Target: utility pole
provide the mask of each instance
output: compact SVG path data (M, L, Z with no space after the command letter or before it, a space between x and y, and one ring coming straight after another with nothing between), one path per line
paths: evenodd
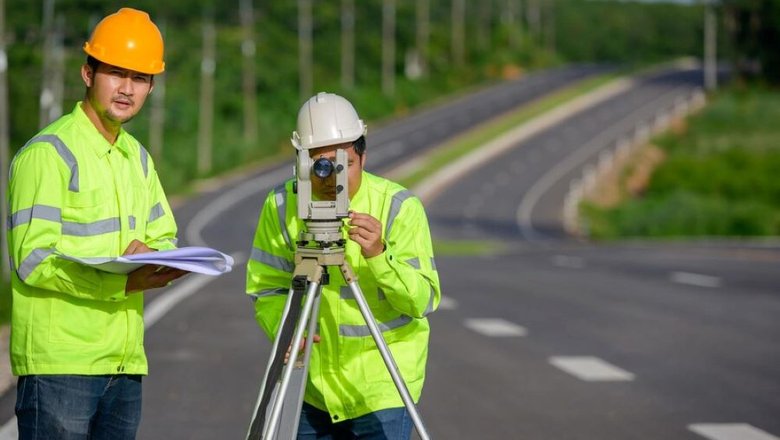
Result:
M544 39L545 47L549 53L555 53L555 0L544 0L544 13L541 15L545 22L543 29L545 37Z
M243 59L242 68L242 83L244 107L243 134L244 142L248 145L254 145L257 141L257 122L255 66L256 58L256 46L254 38L254 13L253 0L240 0L240 7L239 7L243 38L241 47Z
M395 89L395 19L396 11L395 0L383 0L383 20L382 33L383 37L382 50L382 91L386 96L390 96L394 95Z
M501 16L503 24L507 31L509 46L513 53L519 50L521 29L520 31L521 21L518 17L518 0L505 0L504 7Z
M418 0L416 3L416 44L421 76L427 76L428 72L428 66L430 30L430 9L429 0Z
M452 54L453 62L456 67L462 67L465 63L464 45L465 37L464 33L465 25L465 0L452 0L452 15L451 19L452 23L451 27L452 35L451 34Z
M528 29L528 32L531 38L536 44L540 44L541 24L541 15L539 2L542 0L526 0L526 17Z
M717 89L717 56L716 52L717 40L717 25L716 16L712 0L708 0L705 5L704 18L704 82L706 90L711 91Z
M312 0L298 0L298 26L299 48L299 91L302 103L312 95L313 85L313 75L312 68L313 64L312 55Z
M213 117L214 97L214 79L216 64L215 60L216 44L216 33L213 15L213 11L208 11L203 17L202 33L203 47L201 67L201 76L200 93L197 170L199 175L204 175L210 173L212 166Z
M354 62L355 58L355 7L354 0L341 0L341 84L344 89L353 89L355 81L355 66Z
M0 283L10 282L10 263L7 244L7 230L8 206L7 197L9 162L10 155L9 148L9 126L8 91L7 75L8 65L5 36L5 0L0 0Z
M478 19L478 25L476 30L477 34L476 36L477 46L480 52L488 51L490 46L492 33L492 22L491 18L492 14L492 0L483 0L479 2Z
M55 0L44 0L43 7L43 17L42 28L45 34L43 52L42 85L39 103L39 128L43 128L62 114L62 96L64 71L64 52L62 48L62 18L57 19L55 24Z
M165 111L165 94L166 90L165 73L154 76L154 88L151 97L151 103L149 125L149 142L150 152L154 160L158 165L162 163L162 156L164 137ZM160 20L160 27L161 32L165 38L166 25L165 20Z

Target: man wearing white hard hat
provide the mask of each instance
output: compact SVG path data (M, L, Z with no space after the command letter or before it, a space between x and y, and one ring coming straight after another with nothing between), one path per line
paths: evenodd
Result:
M429 226L421 201L400 185L364 171L367 155L365 125L350 102L336 94L320 93L307 100L300 110L293 142L299 153L308 154L314 160L323 158L335 163L337 149L347 152L348 191L350 212L342 230L345 241L345 260L354 269L361 289L415 403L419 401L423 386L428 349L429 325L426 316L437 308L441 297L439 280L433 256ZM355 301L337 267L328 267L330 283L323 285L317 325L298 431L298 439L331 438L376 438L407 439L411 436L412 421ZM264 202L254 238L252 254L247 266L247 293L254 298L256 319L270 339L277 334L293 275L297 237L306 224L298 216L294 180L290 179L270 192ZM320 200L334 200L338 190L334 177L321 178L311 175L311 196Z

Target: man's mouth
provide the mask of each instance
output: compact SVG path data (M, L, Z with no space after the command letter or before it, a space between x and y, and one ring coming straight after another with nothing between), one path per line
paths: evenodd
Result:
M111 101L121 107L132 107L134 104L133 100L132 100L128 98L116 98Z

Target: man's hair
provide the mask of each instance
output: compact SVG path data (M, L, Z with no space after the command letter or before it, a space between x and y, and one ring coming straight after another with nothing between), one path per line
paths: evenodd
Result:
M86 60L86 64L92 69L93 73L96 72L99 66L102 62L92 56L88 55Z
M365 136L360 136L358 139L353 142L354 151L355 151L357 155L362 157L365 151L366 147L366 143Z

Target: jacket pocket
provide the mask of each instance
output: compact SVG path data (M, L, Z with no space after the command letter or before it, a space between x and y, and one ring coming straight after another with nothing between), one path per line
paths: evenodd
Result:
M111 336L107 333L111 312L92 306L85 301L62 297L55 297L50 299L49 340L53 342L80 345L105 345Z

